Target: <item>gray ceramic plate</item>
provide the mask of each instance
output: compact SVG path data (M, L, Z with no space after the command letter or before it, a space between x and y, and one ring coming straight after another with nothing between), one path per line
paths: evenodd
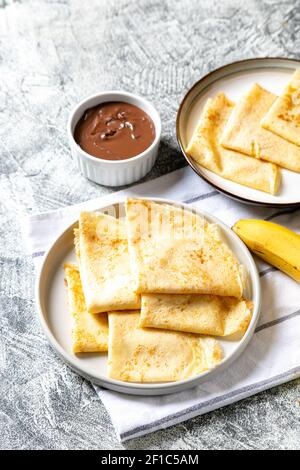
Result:
M300 61L280 58L263 58L259 59L250 59L226 65L208 74L198 81L187 93L183 99L178 110L176 126L178 143L188 163L198 175L219 191L241 202L272 207L300 207L300 174L282 168L282 184L280 192L275 196L229 181L215 174L198 164L189 156L185 153L185 149L199 120L202 109L207 99L222 91L233 101L237 101L256 82L276 94L280 94L295 69L300 67Z
M76 224L71 225L55 241L46 254L36 283L36 301L42 326L49 341L56 351L69 366L81 375L94 383L110 389L129 394L150 395L166 394L183 390L194 386L215 376L227 367L242 353L252 336L259 316L261 299L260 284L259 277L252 256L241 240L235 235L233 231L216 218L202 211L197 212L202 215L210 222L216 223L220 228L224 240L236 255L240 262L245 267L247 274L247 285L244 292L245 296L253 301L254 305L253 317L247 331L243 337L233 337L225 340L219 339L224 352L224 359L216 368L190 379L178 382L147 384L129 383L113 380L107 377L107 355L98 353L75 355L71 353L71 323L68 310L63 268L64 263L76 261L73 245L73 229ZM158 202L171 204L188 209L192 207L162 199L152 199ZM114 203L117 208L117 214L124 214L124 202ZM100 212L107 210L112 206L99 207Z

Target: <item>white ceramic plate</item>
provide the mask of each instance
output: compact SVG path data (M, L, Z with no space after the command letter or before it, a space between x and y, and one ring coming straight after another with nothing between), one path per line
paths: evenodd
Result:
M216 368L190 379L184 381L152 384L127 383L107 378L107 354L94 353L75 355L71 352L71 321L68 311L66 289L64 285L64 277L63 264L69 262L76 262L73 244L73 228L78 224L73 224L58 237L46 254L37 280L36 291L36 301L42 325L49 341L60 356L77 372L92 382L113 390L130 394L149 395L165 394L180 391L194 386L214 376L227 367L240 355L253 335L260 311L261 296L259 276L251 254L241 240L235 235L233 231L216 218L202 211L196 211L205 217L209 222L216 223L220 228L224 240L236 255L239 261L245 268L248 274L247 279L247 284L244 295L254 303L254 310L252 319L245 336L219 340L224 352L224 359ZM154 202L167 203L190 209L191 206L167 200L153 198ZM114 204L117 209L116 214L124 215L124 202ZM110 206L98 208L102 212L108 210Z
M222 91L235 102L250 89L252 85L256 82L273 93L280 94L295 69L300 67L300 61L290 59L264 58L260 59L251 59L233 63L222 67L210 73L197 82L187 93L182 101L177 114L177 138L182 151L186 159L195 172L218 190L233 198L245 203L281 207L300 206L300 174L282 168L282 183L280 192L275 196L229 181L205 169L185 153L185 149L199 120L202 109L207 99Z

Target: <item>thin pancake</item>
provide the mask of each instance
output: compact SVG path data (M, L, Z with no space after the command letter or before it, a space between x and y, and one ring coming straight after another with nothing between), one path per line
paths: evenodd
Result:
M161 382L182 380L199 374L216 366L222 358L222 352L217 342L212 338L198 336L185 333L139 328L140 311L131 311L129 312L109 312L109 339L108 362L108 376L114 379L131 382Z
M197 293L209 293L228 296L241 297L243 289L240 266L234 255L218 234L215 225L207 223L204 219L188 210L184 210L165 204L158 204L151 201L138 199L128 199L126 203L126 211L128 223L129 245L133 271L136 277L137 290L142 293L170 293L174 294Z
M92 313L115 310L115 309L122 310L140 308L140 296L134 292L134 281L131 273L128 248L126 224L122 221L104 214L84 212L80 214L79 227L80 274L88 311Z
M186 152L199 164L219 175L227 179L246 186L273 194L277 193L280 182L280 172L277 166L273 164L257 160L240 153L225 148L219 143L226 124L235 105L222 93L220 93L213 99L208 99L203 111L198 128L196 129L188 146Z
M293 171L300 172L300 147L285 140L271 132L265 129L261 125L261 121L275 101L277 97L257 84L255 84L247 94L238 102L233 110L225 129L220 143L227 148L241 152L256 158L266 160Z
M277 98L267 113L262 119L261 124L264 128L269 130L289 141L299 146L300 146L300 69L295 71L281 96Z
M78 263L79 265L80 263L80 241L79 230L80 229L76 228L74 230L74 244L75 252Z
M89 352L100 352L108 350L108 322L106 313L95 314L91 314L87 312L85 301L82 289L79 271L77 266L71 264L67 264L64 266L68 295L69 310L72 318L72 348L74 353Z
M238 332L243 334L248 327L251 317L252 303L242 299L240 300L233 297L224 297L209 295L179 295L157 294L142 295L142 302L140 322L140 327L149 327L188 332L214 336L227 336Z

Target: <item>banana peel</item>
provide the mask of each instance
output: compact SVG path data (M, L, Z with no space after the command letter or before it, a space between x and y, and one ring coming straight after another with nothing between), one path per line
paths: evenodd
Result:
M300 283L300 235L290 230L283 226L267 221L261 220L250 219L246 220L240 220L233 225L232 229L243 241L252 252L265 261L279 269Z

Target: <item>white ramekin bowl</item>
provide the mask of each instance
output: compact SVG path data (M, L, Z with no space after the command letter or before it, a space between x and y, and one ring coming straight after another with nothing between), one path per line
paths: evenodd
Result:
M89 179L99 184L107 186L120 186L130 184L137 181L146 175L150 171L154 164L157 157L161 134L161 122L160 117L154 106L144 99L134 94L120 91L106 91L90 96L79 103L71 112L68 120L67 129L72 155L83 175ZM124 160L107 160L94 157L85 152L76 142L74 138L74 131L77 123L87 109L100 104L113 101L117 101L129 103L135 105L143 110L152 118L155 128L155 138L152 144L146 150L134 157Z

